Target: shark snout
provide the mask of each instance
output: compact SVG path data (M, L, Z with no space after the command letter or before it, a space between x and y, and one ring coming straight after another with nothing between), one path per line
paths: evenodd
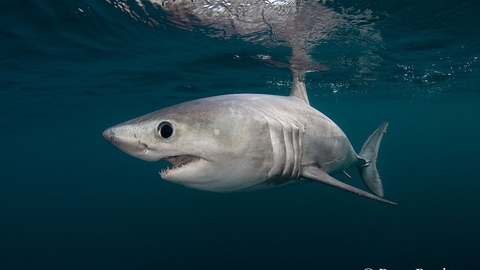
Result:
M124 133L122 136L122 133L117 131L114 127L113 127L106 129L102 134L103 138L110 143L125 152L130 153L126 150L128 150L130 143L128 142L128 138L127 138Z
M109 142L112 143L113 140L114 142L115 136L115 132L111 129L113 128L108 128L110 129L106 129L102 134L103 138Z
M156 161L160 158L150 151L150 147L143 141L136 136L135 133L130 132L129 128L115 126L107 129L102 133L103 138L110 143L119 149L128 154L141 159L148 161Z

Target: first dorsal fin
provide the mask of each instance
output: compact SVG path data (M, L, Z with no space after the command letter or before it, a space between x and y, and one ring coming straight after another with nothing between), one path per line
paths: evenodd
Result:
M303 101L309 105L308 95L307 94L305 85L304 81L300 78L296 76L294 76L293 81L293 83L290 95L291 96L295 97Z

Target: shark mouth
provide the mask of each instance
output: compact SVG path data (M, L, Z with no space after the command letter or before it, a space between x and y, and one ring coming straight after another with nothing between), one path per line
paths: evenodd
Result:
M187 155L178 155L180 156L175 156L163 158L163 160L165 160L169 162L173 165L173 167L164 169L160 172L160 174L162 178L172 171L183 168L184 167L192 163L200 160L200 158L195 156Z

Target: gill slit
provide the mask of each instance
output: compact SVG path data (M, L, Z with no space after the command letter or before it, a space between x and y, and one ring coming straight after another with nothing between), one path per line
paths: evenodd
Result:
M303 140L305 129L303 126L298 127L297 125L288 123L284 121L270 118L267 120L269 129L272 146L272 158L273 164L268 174L269 179L274 177L299 179L301 175L301 164L303 149Z

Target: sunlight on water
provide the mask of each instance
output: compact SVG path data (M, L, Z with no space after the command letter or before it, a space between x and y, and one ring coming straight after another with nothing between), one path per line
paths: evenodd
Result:
M376 22L382 19L386 15L374 14L370 9L361 9L350 7L346 8L331 1L327 1L323 3L312 1L206 1L164 1L160 0L130 1L111 1L107 1L128 14L133 18L147 23L152 26L163 27L171 24L182 29L203 31L208 37L219 37L227 39L233 36L237 36L248 42L258 43L268 47L286 46L290 48L293 52L290 62L304 69L315 70L320 70L356 65L361 69L360 73L369 72L381 58L373 53L382 43L382 38L380 32L374 28ZM328 57L323 57L322 52L312 60L309 52L321 50L319 46L327 48L337 47L338 54ZM342 54L342 50L353 51L350 55ZM137 5L141 10L133 11Z

